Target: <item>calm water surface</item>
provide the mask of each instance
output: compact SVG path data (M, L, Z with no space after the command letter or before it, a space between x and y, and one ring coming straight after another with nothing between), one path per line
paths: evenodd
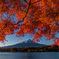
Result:
M29 53L1 53L0 51L0 59L59 59L59 52L41 52Z

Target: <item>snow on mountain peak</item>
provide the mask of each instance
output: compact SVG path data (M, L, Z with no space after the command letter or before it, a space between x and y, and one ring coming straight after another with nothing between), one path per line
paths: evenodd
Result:
M30 39L26 39L28 40L25 40L25 42L29 43L33 40Z

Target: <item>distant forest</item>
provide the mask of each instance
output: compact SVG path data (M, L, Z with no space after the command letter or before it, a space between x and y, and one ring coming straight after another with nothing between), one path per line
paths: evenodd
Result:
M20 48L0 48L0 52L59 52L59 50L58 46L50 47L52 46L47 46L43 47L32 47L24 48L26 47Z

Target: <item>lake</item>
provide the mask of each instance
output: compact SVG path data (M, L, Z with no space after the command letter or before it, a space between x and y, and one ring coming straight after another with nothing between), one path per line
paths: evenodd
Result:
M4 53L0 52L0 59L59 59L59 52L35 52L27 53L21 52L23 53L19 52L21 53L8 53L4 52L6 53L2 52Z

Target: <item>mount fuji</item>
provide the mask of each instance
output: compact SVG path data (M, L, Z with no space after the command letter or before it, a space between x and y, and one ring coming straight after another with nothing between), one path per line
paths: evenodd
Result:
M17 48L28 47L42 47L47 45L37 43L32 41L31 39L28 39L20 43L13 45L2 47L5 48Z

